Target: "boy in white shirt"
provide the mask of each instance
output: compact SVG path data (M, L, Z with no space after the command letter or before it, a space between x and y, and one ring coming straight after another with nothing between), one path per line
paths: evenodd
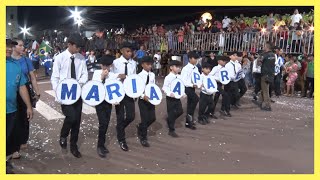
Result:
M197 85L193 84L191 79L192 75L192 72L198 68L196 66L199 55L194 51L192 51L188 53L189 63L184 67L183 68L181 72L181 77L184 84L186 88L185 87L185 92L187 95L187 111L185 127L190 128L188 129L194 130L196 129L195 125L193 121L193 117L195 109L198 103L199 99L198 95L195 92L195 87L196 89Z
M161 66L160 61L161 63L161 52L159 51L157 51L156 55L155 53L153 60L154 58L154 65L155 71L155 75L157 76L161 75L159 74L160 72Z
M105 101L103 101L103 102L95 107L98 118L99 124L98 139L97 148L97 152L100 157L105 158L107 153L109 153L108 149L105 146L106 135L110 119L112 109L112 105ZM116 57L114 57L110 55L104 55L99 59L100 67L101 65L101 70L95 70L93 76L92 80L101 82L104 84L107 79L116 79L117 77L114 73L110 72L110 69L115 58Z
M209 118L210 113L212 112L213 106L213 94L215 93L207 92L206 90L202 85L200 96L199 104L198 119L198 123L202 125L208 124L209 122L208 118ZM202 62L202 73L201 75L203 80L208 76L211 71L212 67L209 63L204 62L203 64Z
M79 34L73 34L67 40L68 44L68 48L63 52L56 56L53 68L51 79L52 87L54 91L55 91L59 83L63 80L67 78L72 78L78 81L81 86L88 81L88 74L85 59L79 52L81 47L84 47L84 41ZM67 138L71 131L70 144L70 148L71 152L74 156L78 158L82 157L78 149L77 143L81 120L82 108L82 99L80 98L77 102L71 105L61 105L62 111L65 116L66 116L64 120L60 135L60 145L62 149L67 149Z
M241 66L238 61L238 57L237 52L231 52L229 55L230 60L225 66L230 76L231 80L228 85L228 88L230 88L231 98L231 105L236 109L240 108L239 107L239 105L237 101L240 99L240 96L238 83L239 79L235 79L237 78L237 73L241 70Z
M178 78L181 79L181 75L180 77L179 73L181 70L181 64L179 61L173 60L169 62L170 73L165 77L163 87L162 89L166 95L167 111L168 116L167 121L167 123L169 130L168 136L169 135L173 137L177 137L179 136L175 133L175 129L174 127L176 119L180 117L183 113L182 105L180 99L176 99L174 93L170 90L171 84L172 81Z
M150 125L156 120L155 107L156 106L150 103L148 97L144 94L142 94L138 102L138 104L140 112L141 122L137 127L137 131L138 137L142 146L146 147L150 147L150 144L148 143L147 136L147 130ZM141 61L142 70L138 75L144 80L146 85L155 83L155 73L151 72L153 61L153 59L149 56L144 56Z
M129 150L126 142L125 135L125 128L134 120L135 116L135 103L134 99L129 97L126 95L119 105L116 105L117 124L116 128L117 132L117 137L120 147L123 151L127 151ZM133 53L132 52L132 46L130 43L126 42L121 45L121 50L122 56L119 58L113 61L113 65L111 69L111 72L115 73L122 82L127 76L134 74L136 74L136 70L137 64L132 58Z
M230 110L230 97L231 95L229 86L228 85L230 84L224 85L220 82L219 75L221 70L229 60L229 58L225 56L217 56L218 65L214 67L213 68L209 75L215 76L214 77L217 82L218 90L219 91L215 93L214 102L212 111L212 115L214 119L218 119L215 115L215 108L218 102L221 93L222 97L222 100L220 113L225 116L230 117L231 117Z

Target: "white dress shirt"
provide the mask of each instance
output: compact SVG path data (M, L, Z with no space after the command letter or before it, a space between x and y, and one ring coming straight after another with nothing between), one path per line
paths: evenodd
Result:
M98 70L95 70L93 75L92 80L102 82L101 75L103 71L102 69ZM108 75L105 80L110 79L117 79L117 75L109 71Z
M194 84L193 84L191 79L192 77L192 73L197 67L193 65L189 62L185 67L184 66L181 72L181 77L183 82L186 87L192 87L193 89Z
M280 73L280 69L284 64L284 59L280 56L274 55L276 56L275 67L275 76L279 74Z
M113 61L113 65L110 70L110 71L118 76L120 74L125 74L125 63L129 63L127 65L128 72L127 70L127 76L134 74L136 74L136 69L137 63L133 60L132 59L126 60L122 55L120 58L116 59Z
M156 54L155 53L154 58L156 58L154 65L155 69L161 69L161 64L160 63L161 59L161 55Z
M237 80L235 80L236 76L237 73L242 69L241 64L236 62L237 61L233 62L231 59L225 66L229 74L232 81L237 82ZM245 74L244 76L244 73L242 73L242 77L240 78L244 78Z
M217 66L213 67L210 73L209 74L210 76L214 76L214 79L218 82L220 82L219 76L220 72L220 70L224 67L219 64Z
M155 84L155 74L152 72L148 72L143 69L138 75L142 78L146 85L148 85L146 84L147 82L147 78L149 74L149 82L148 84ZM141 99L143 99L145 95L145 93L144 93L141 95Z
M260 67L257 63L258 59L255 59L253 62L253 68L252 72L255 73L261 73L261 65Z
M177 74L175 74L172 72L171 72L165 77L162 89L166 95L166 96L170 97L171 92L172 93L171 89L171 85L172 81L178 78L181 79L181 76Z
M70 78L71 78L71 65L72 61L70 57L74 56L75 71L76 75L76 79L79 83L81 85L85 84L88 80L88 74L85 59L80 53L72 54L71 54L68 50L68 49L56 56L55 61L53 65L53 69L51 79L52 87L55 91L57 87L60 82L65 79Z

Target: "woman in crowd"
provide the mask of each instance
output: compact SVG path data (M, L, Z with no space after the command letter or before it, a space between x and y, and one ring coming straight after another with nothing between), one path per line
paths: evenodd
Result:
M287 84L287 91L286 96L293 96L294 94L294 88L295 82L298 76L297 72L298 70L298 66L296 62L296 61L298 61L293 59L295 58L291 57L289 62L286 68L286 72L288 73L287 81L286 86ZM290 91L291 89L291 93L290 95Z

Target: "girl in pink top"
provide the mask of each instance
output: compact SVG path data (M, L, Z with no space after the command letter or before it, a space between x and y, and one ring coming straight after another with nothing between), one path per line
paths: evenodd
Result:
M296 64L294 59L292 58L291 57L289 64L286 69L286 71L288 74L287 81L286 86L287 84L287 91L286 95L289 96L293 96L294 94L294 85L296 80L298 76L297 72L298 70L298 65ZM289 94L290 92L290 88L291 90L291 95Z

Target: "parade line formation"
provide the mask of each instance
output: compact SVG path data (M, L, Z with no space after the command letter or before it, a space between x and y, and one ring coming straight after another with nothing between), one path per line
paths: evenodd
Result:
M200 56L196 51L189 51L186 55L187 63L183 63L179 60L168 59L168 67L169 73L164 72L160 73L165 76L162 88L155 84L155 79L159 74L160 66L154 67L154 63L160 63L161 57L160 52L153 56L146 56L143 48L140 50L144 55L138 57L138 61L134 60L133 45L128 42L121 43L120 49L121 55L117 57L105 54L98 59L99 68L92 68L93 72L92 80L90 82L86 58L81 53L81 48L85 47L85 42L79 33L73 33L66 39L67 47L63 52L55 54L53 66L47 65L45 75L49 75L48 71L52 68L51 79L52 88L55 92L55 100L61 104L61 108L65 118L61 129L59 143L62 149L66 150L68 146L67 139L70 134L70 151L72 155L78 158L82 157L77 144L81 120L83 102L95 108L99 123L99 128L97 148L97 154L104 159L109 152L105 145L107 131L113 105L116 111L116 132L119 145L124 152L129 150L126 140L126 128L135 118L135 106L136 100L140 111L141 121L137 126L137 132L140 143L144 147L150 147L148 139L148 129L156 120L155 107L162 103L164 92L167 108L167 116L166 121L168 129L168 135L174 138L179 137L175 130L175 122L184 112L181 102L181 98L187 98L187 105L185 121L185 127L196 131L196 123L203 125L209 124L211 118L217 119L216 106L221 94L222 98L219 114L231 118L230 108L239 109L241 97L247 92L248 78L247 70L251 68L246 66L250 61L244 61L244 54L234 51L224 55L215 56L210 53L210 61L201 61L201 71L198 67ZM40 93L36 79L35 69L39 69L39 64L33 64L31 60L23 55L24 51L24 41L18 38L13 40L7 39L6 54L6 137L7 173L13 173L9 160L17 155L21 147L26 145L29 137L29 121L33 116L33 109L40 98ZM281 93L280 87L282 74L286 74L286 91L288 96L294 94L294 86L298 76L297 72L303 65L304 71L301 77L307 82L303 85L303 96L310 89L308 96L313 97L313 55L309 54L303 58L309 60L298 66L295 59L290 56L290 60L286 64L281 48L274 46L273 42L266 41L263 45L264 49L255 54L255 59L252 63L252 70L254 77L254 101L263 111L272 111L270 93L273 88L278 97ZM199 102L199 108L198 117L194 117L195 109ZM197 95L196 89L200 89L200 96Z

